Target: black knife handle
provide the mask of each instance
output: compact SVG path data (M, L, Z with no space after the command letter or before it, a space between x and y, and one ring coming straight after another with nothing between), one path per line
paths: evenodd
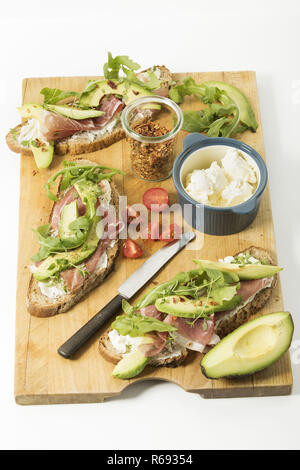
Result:
M121 295L117 295L100 311L95 315L72 336L62 345L59 348L57 352L65 358L70 358L102 327L108 319L109 320L121 307L123 298Z

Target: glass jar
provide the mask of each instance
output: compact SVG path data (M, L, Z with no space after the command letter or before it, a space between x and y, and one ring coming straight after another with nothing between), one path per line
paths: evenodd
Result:
M172 173L172 169L176 153L176 137L182 126L183 122L183 115L181 110L177 104L168 98L156 95L157 96L148 96L135 100L123 110L121 120L123 128L127 135L127 139L130 149L130 159L132 172L139 178L150 181L161 181L169 177Z

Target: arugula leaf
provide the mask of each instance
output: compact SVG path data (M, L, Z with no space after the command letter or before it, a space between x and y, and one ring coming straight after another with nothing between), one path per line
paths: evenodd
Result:
M31 140L23 140L22 142L21 140L21 145L27 147L29 147L30 141Z
M137 308L130 305L130 303L124 299L122 301L122 310L128 315L130 315L136 312Z
M128 81L128 82L137 84L138 85L149 90L153 90L158 89L161 85L161 80L159 80L153 71L148 70L147 72L148 76L148 80L147 81L143 81L139 79L135 73L131 70L126 70L123 69L124 72Z
M112 324L110 328L117 330L119 334L124 336L129 335L132 337L136 337L143 336L148 333L153 331L164 332L173 332L177 330L176 328L155 318L150 317L135 313L130 309L126 305L126 310L133 313L130 313L118 316Z
M145 85L147 89L154 90L160 88L162 82L163 81L159 79L154 72L154 71L149 70L147 72L148 76L148 80L145 82L144 83L144 87Z
M189 95L193 95L200 99L204 96L208 87L201 85L197 85L192 77L185 77L182 82L182 83L175 86L171 88L169 95L171 99L177 103L183 103L184 96Z
M79 93L72 91L64 91L56 88L52 88L44 87L40 92L44 97L44 105L47 104L54 104L54 105L63 100L70 97L78 97Z
M136 304L136 308L139 308L154 304L158 298L165 297L173 294L176 295L183 295L183 289L185 289L185 295L192 294L194 293L194 287L187 285L194 279L200 279L203 272L202 268L186 272L180 272L171 280L156 286L149 290Z
M224 125L225 124L226 124L231 121L225 117L223 117L215 120L209 127L207 132L207 136L210 137L216 137L220 135L220 134L223 135L222 128Z
M121 67L124 72L126 71L132 71L137 70L141 67L139 64L132 61L128 56L124 55L116 56L114 59L109 51L108 54L108 61L104 64L103 69L105 79L119 79L119 74Z
M40 261L48 257L52 252L65 251L65 247L63 245L61 241L58 237L52 237L50 234L50 224L44 224L46 225L39 226L36 230L32 229L34 233L36 233L40 247L39 252L30 259L35 262Z
M184 111L184 118L183 129L189 132L206 132L208 136L213 137L221 136L226 137L245 131L248 127L239 122L240 116L240 112L238 107L225 91L212 86L201 85L197 85L192 77L187 77L183 79L182 83L175 86L170 90L170 98L178 103L182 103L185 95L194 95L196 98L201 99L204 104L209 104L206 109L199 111Z
M64 168L53 175L49 179L45 186L48 198L54 201L58 200L55 194L51 190L51 188L55 183L58 177L62 176L60 187L62 191L64 191L71 186L73 186L77 181L82 180L89 180L93 182L99 182L103 179L109 179L116 174L124 174L124 172L110 167L99 165L82 165L72 162L64 162L63 164ZM110 173L104 173L103 170L110 170Z

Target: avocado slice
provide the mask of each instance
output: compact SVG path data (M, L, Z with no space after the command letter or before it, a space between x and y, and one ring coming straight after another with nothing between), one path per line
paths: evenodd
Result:
M80 263L89 257L96 249L101 235L99 233L97 226L102 217L95 216L91 230L86 241L78 248L65 252L58 253L54 255L51 255L40 264L33 275L35 279L42 282L47 280L60 272Z
M173 295L168 297L158 298L155 302L156 308L160 311L174 316L186 318L197 318L200 314L204 316L209 315L215 312L229 310L235 308L242 300L241 296L237 295L228 301L224 300L222 303L216 302L213 298L202 296L197 299L189 299L184 296L177 296Z
M117 378L124 379L129 379L136 376L141 373L149 361L149 357L145 357L145 356L140 350L136 350L132 352L125 355L124 356L115 367L112 373L112 376Z
M82 95L79 102L80 106L84 106L95 107L99 105L100 101L104 95L114 94L122 96L125 103L128 104L138 98L144 96L150 96L155 94L148 90L136 84L125 81L120 82L117 80L99 80L101 81L89 82L87 85L87 90L91 86L92 82L95 86L91 91L83 91Z
M211 80L212 81L207 81L202 84L209 87L216 87L226 92L232 100L236 103L239 108L240 112L240 121L248 127L254 132L255 132L258 126L250 103L246 97L239 89L232 85L224 82Z
M103 111L91 109L81 109L63 105L47 105L44 107L48 110L69 118L73 119L78 120L93 118L101 116L105 114Z
M272 277L283 269L282 267L272 265L254 264L246 264L246 265L230 263L216 262L208 260L194 260L194 262L200 265L204 269L208 269L237 274L240 280L250 280L259 279L267 277Z
M69 225L78 218L78 209L76 199L69 204L65 205L62 210L61 217L59 223L59 235L62 241L70 238L73 234L72 230L70 230Z
M209 378L215 379L223 377L231 377L247 375L261 370L267 367L273 363L285 353L289 347L292 339L294 327L292 318L289 312L279 312L262 316L251 321L241 326L223 339L203 357L201 364L201 368L204 375Z
M29 104L25 104L20 107L18 107L18 111L19 111L22 118L27 119L35 118L39 120L40 118L41 111L43 110L43 107L40 105L32 103L27 103Z
M38 168L47 168L51 163L53 158L54 150L54 143L51 141L47 143L43 142L38 139L36 139L29 142L29 147L33 154L36 164ZM37 104L29 103L22 106L18 108L20 114L23 119L35 119L40 120L41 111L44 110L42 106Z
M47 168L51 163L53 158L54 150L54 145L52 141L47 144L36 139L37 140L34 140L29 143L29 147L31 150L33 154L36 164L38 168Z

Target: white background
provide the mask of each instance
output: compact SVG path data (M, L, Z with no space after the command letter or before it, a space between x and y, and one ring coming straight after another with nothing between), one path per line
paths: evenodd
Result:
M299 210L300 156L299 146L300 80L299 46L300 42L300 4L298 0L273 1L208 0L94 1L18 1L1 3L0 18L0 103L1 161L0 165L1 217L1 328L0 447L15 449L147 449L286 448L299 448L300 390L300 329L297 319L299 312L300 226ZM215 400L205 400L195 394L186 393L177 386L166 383L144 383L127 390L120 398L110 400L103 404L22 407L15 404L13 395L14 330L18 220L19 156L9 151L4 142L6 131L20 121L16 108L21 102L21 79L33 76L99 75L109 49L114 55L127 54L145 67L155 64L166 64L173 72L227 70L256 70L278 249L279 262L286 268L282 275L285 308L293 313L296 324L294 341L298 341L298 350L293 351L294 393L287 397Z

